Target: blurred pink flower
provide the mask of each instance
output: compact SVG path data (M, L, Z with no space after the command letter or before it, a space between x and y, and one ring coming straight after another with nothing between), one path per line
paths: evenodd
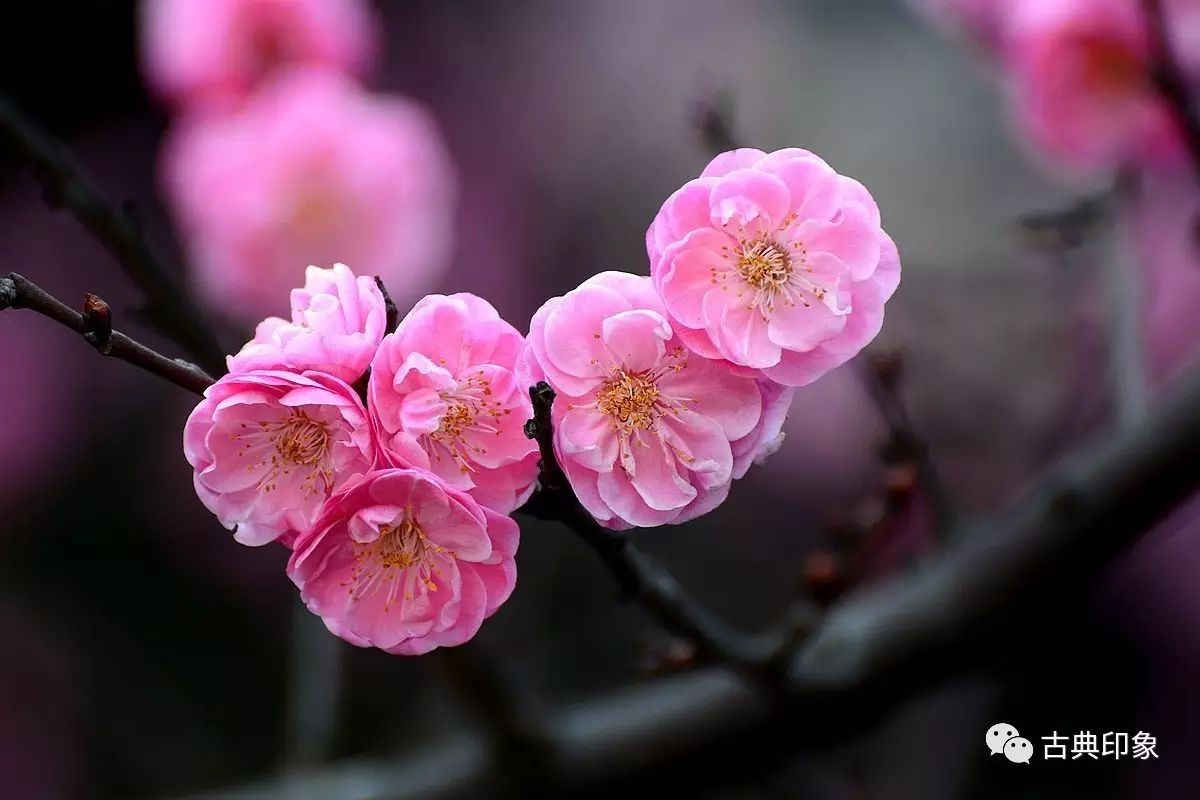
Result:
M1181 153L1175 120L1155 89L1150 72L1148 39L1141 4L1133 0L1020 0L1010 24L1007 59L1017 123L1035 147L1050 159L1050 165L1066 172L1108 172L1135 161L1163 164L1174 160Z
M313 266L307 267L305 286L291 291L292 321L270 316L257 326L254 339L226 361L230 373L275 369L302 372L309 369L327 373L350 384L358 379L369 365L385 333L386 311L384 298L374 279L366 276L357 276L346 265L338 263L328 270Z
M532 318L526 358L532 367L531 378L544 377L559 395L552 409L557 456L581 502L596 519L611 527L650 526L687 521L714 508L726 498L733 475L734 457L730 443L754 434L764 405L755 379L737 375L687 350L674 333L649 278L614 271L594 276L563 297L550 299Z
M234 529L237 542L258 546L281 538L285 543L308 528L325 499L354 475L366 473L374 460L365 409L354 391L342 381L313 371L300 375L278 371L260 371L225 376L209 388L188 419L184 431L184 453L194 472L194 486L201 501L227 528Z
M474 636L481 624L510 596L516 581L515 555L520 533L515 521L477 504L470 496L449 487L427 471L416 469L390 469L373 473L331 498L310 530L298 539L287 569L308 608L323 619L330 631L354 645L379 648L393 654L418 655L442 646L460 645Z
M252 91L267 75L282 68L299 65L321 66L357 74L365 72L376 52L375 22L367 0L143 0L140 23L143 70L147 82L161 98L175 103L236 101Z
M234 114L198 113L181 121L164 147L163 180L191 257L200 289L214 306L242 316L259 316L278 310L278 299L295 284L304 265L346 262L363 275L379 275L395 291L402 288L410 297L427 287L445 266L449 251L454 193L450 162L434 124L423 109L401 98L371 95L341 76L310 69L280 74Z
M718 155L697 179L688 182L666 201L646 234L651 273L681 340L706 358L725 359L739 374L763 376L789 386L806 385L856 355L881 329L885 303L898 285L901 267L895 246L880 225L879 209L863 185L837 173L811 152L792 148L771 153L745 148Z
M422 299L383 342L372 365L369 387L370 411L380 430L381 447L400 464L429 469L454 488L471 494L476 501L500 513L511 513L531 495L537 476L537 446L524 435L523 424L533 416L527 386L514 376L514 365L524 346L524 338L482 298L466 293L449 296L433 295Z

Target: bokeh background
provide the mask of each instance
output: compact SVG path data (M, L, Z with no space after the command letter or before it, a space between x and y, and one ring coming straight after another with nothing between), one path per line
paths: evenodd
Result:
M426 290L477 292L522 330L538 305L604 268L647 272L643 233L662 201L710 157L694 122L698 105L719 96L738 140L757 148L808 147L871 188L902 254L905 275L874 351L903 353L905 399L957 499L975 514L1011 501L1064 451L1112 423L1107 376L1107 259L1125 259L1148 309L1175 302L1146 357L1160 386L1191 360L1198 280L1154 268L1136 247L1175 235L1099 224L1068 244L1030 233L1028 214L1065 207L1088 188L1047 178L1013 135L1000 89L981 62L898 0L652 0L461 2L378 2L379 63L365 85L422 102L436 121L454 165L457 200L447 265ZM239 547L195 499L179 439L192 397L128 366L97 358L84 344L39 316L0 314L0 797L17 799L194 797L267 780L294 766L413 760L477 726L442 657L399 658L342 644L304 614L284 573L284 549ZM1022 646L986 671L925 692L864 735L826 747L805 747L779 768L685 796L724 798L1187 797L1200 781L1199 593L1200 530L1186 508L1073 602L1040 609ZM835 548L830 522L875 514L885 474L877 449L885 430L851 366L797 393L783 450L741 482L720 510L688 526L643 531L637 539L723 617L747 629L768 625L800 588L810 554ZM8 3L0 13L2 91L70 147L110 198L131 203L158 248L184 261L161 190L157 155L173 114L148 93L139 70L135 2ZM551 710L686 667L687 657L633 605L622 603L600 563L562 528L524 522L517 593L467 649L511 678L520 694ZM172 353L174 346L138 321L139 294L112 260L67 214L52 212L23 166L0 154L0 272L20 271L66 300L95 290L112 304L120 326ZM1055 763L1019 770L988 760L982 736L995 721L1013 721L1028 738L1073 731L1144 730L1158 737L1158 760ZM922 537L896 535L864 579L900 570ZM252 327L231 317L225 344L233 349Z

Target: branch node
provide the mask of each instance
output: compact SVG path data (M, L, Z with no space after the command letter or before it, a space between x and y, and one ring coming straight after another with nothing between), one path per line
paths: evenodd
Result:
M83 328L82 333L85 339L104 355L108 355L111 351L112 321L112 314L110 306L102 299L93 293L86 293L82 311Z

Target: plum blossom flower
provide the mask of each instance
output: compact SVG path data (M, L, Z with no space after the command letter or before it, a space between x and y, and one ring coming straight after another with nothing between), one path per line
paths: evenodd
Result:
M564 296L547 301L532 318L526 356L531 377L544 377L558 394L552 410L556 454L580 501L596 519L613 528L685 522L716 507L727 495L735 467L731 443L749 437L745 452L759 454L765 437L753 436L762 415L763 401L756 380L736 374L688 350L676 335L649 278L618 272L606 272L595 276Z
M235 113L197 113L183 119L172 132L163 152L164 187L193 261L199 289L218 306L240 316L261 316L274 310L278 296L295 285L304 264L352 263L360 274L380 276L392 288L404 287L414 295L442 270L448 253L454 194L449 160L433 122L421 108L401 98L368 94L342 76L311 70L296 70L277 76Z
M804 386L857 354L881 329L885 302L898 286L901 264L894 244L881 227L879 209L868 191L857 181L840 175L814 154L793 147L768 154L754 149L738 149L717 156L697 179L688 182L667 200L646 234L652 277L680 340L705 358L722 359L739 374L760 375L787 386Z
M1017 122L1034 146L1062 170L1085 173L1112 170L1134 159L1160 165L1173 162L1181 154L1178 130L1169 108L1159 96L1152 79L1150 45L1141 5L1134 0L1019 0L1010 23L1006 56ZM1189 20L1200 21L1194 13Z
M141 16L141 45L145 79L161 98L174 102L218 102L242 98L269 74L283 67L301 65L321 66L358 74L366 71L376 51L374 20L367 0L143 0Z
M476 501L500 513L511 513L531 495L537 475L537 447L523 434L524 423L533 416L526 384L518 381L513 372L525 340L490 304L475 295L463 293L450 296L430 295L421 300L382 343L373 362L368 388L371 411L384 451L398 462L431 470L455 489L470 493Z
M419 655L441 646L459 645L473 637L481 625L510 595L517 579L514 558L520 534L515 521L478 504L468 495L453 489L424 469L388 469L371 473L332 497L310 529L298 538L287 569L308 608L321 617L330 631L354 645L379 648L394 654Z
M327 498L354 476L366 473L374 460L366 411L354 391L341 380L316 372L297 374L279 371L260 371L226 375L212 385L189 417L184 430L184 453L194 470L194 486L201 501L227 528L236 529L235 539L246 545L261 545L279 539L286 544L308 527Z
M346 265L338 263L331 269L308 266L305 286L291 291L292 321L270 316L257 326L254 339L226 361L230 372L277 369L299 372L314 370L326 373L349 383L358 379L369 365L385 333L387 310L382 292L373 278L355 275Z

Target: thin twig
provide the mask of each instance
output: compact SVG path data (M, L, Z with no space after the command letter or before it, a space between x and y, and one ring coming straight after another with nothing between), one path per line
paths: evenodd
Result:
M868 354L857 368L859 379L878 411L888 430L888 446L916 466L919 490L929 502L932 513L933 533L937 541L943 541L950 536L957 522L957 513L950 495L930 454L930 447L914 426L900 394L900 356L896 353Z
M638 601L667 631L685 638L697 647L698 656L718 661L737 668L760 671L769 664L774 653L774 637L754 637L735 631L715 617L686 592L670 573L651 557L637 549L622 533L602 527L579 502L571 488L554 453L551 411L555 395L549 384L542 382L530 388L535 417L526 424L526 435L537 441L541 456L540 488L534 498L521 509L521 513L541 519L561 522L582 539L599 556L624 592Z
M142 292L148 303L147 309L154 324L209 370L220 371L224 369L224 352L200 311L190 302L184 289L174 277L177 273L168 268L146 241L139 223L105 199L62 145L43 132L5 97L0 96L0 142L25 163L44 186L46 200L54 208L66 208L103 245Z
M111 311L105 302L94 295L88 294L85 301L85 313L76 312L26 278L16 273L0 278L0 311L9 308L30 310L54 320L83 336L100 354L128 362L190 391L201 394L215 381L197 365L164 356L111 327Z
M1178 58L1171 41L1167 16L1161 0L1141 0L1147 24L1152 62L1152 77L1159 92L1171 107L1178 122L1198 180L1200 180L1200 114L1189 92L1190 83Z

